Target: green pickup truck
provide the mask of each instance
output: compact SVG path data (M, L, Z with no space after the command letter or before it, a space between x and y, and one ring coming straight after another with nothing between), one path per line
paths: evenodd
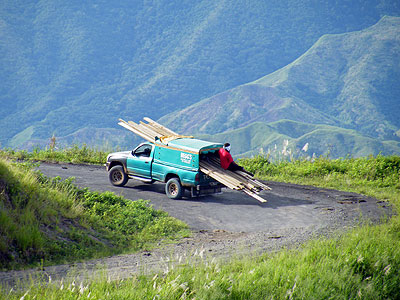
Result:
M199 162L209 156L217 156L219 149L223 147L223 144L209 142L191 138L178 138L164 143L159 139L153 143L149 142L140 143L133 151L110 153L107 158L106 167L108 172L110 182L116 186L123 186L127 183L128 179L136 179L146 183L152 183L157 181L166 183L165 187L165 191L168 197L174 199L178 199L182 197L185 190L189 190L192 197L207 194L220 193L223 185L200 171Z

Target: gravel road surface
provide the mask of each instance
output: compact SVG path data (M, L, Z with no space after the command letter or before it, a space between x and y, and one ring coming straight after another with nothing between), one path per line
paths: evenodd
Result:
M298 245L311 238L322 235L327 236L354 226L365 220L377 222L385 215L390 215L390 208L386 203L358 194L298 185L274 182L265 182L273 189L260 195L269 202L262 203L240 192L223 189L223 194L195 198L185 197L181 200L172 200L165 195L163 183L146 184L135 180L130 180L125 187L114 187L109 182L105 167L83 165L42 163L40 169L46 176L75 177L77 185L99 191L112 191L132 200L148 199L155 208L167 211L170 215L186 222L194 232L192 236L174 244L163 245L159 248L130 255L123 255L80 263L48 267L43 270L35 270L0 272L0 282L7 285L14 285L16 281L29 277L44 276L45 280L50 276L55 280L62 278L74 278L79 280L106 272L110 278L123 278L139 272L145 273L169 269L176 264L214 257L228 259L233 255L237 256L277 250L283 247L290 247Z

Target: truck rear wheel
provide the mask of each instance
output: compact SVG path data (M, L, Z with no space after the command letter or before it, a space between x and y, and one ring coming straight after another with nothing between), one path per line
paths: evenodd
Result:
M109 179L112 185L113 184L115 186L123 186L127 183L128 179L128 177L126 173L124 171L123 167L119 165L112 167L109 172Z
M183 188L178 178L170 178L166 184L165 189L165 191L167 196L172 199L180 199L182 196L183 192Z

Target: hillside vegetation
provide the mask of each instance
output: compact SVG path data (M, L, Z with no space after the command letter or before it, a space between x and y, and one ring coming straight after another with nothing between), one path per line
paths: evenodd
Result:
M45 149L35 148L31 151L8 149L0 149L0 158L15 160L36 162L40 161L49 162L63 162L79 164L79 163L90 164L97 164L101 165L105 163L107 156L112 150L101 150L84 145L80 146L76 145L63 148L56 147L54 139L54 143L49 145Z
M207 140L218 142L224 142L229 141L232 145L232 152L238 157L249 157L256 156L260 154L270 154L270 159L275 160L284 157L296 157L300 156L305 157L317 157L321 155L328 156L332 158L346 157L350 156L355 157L361 157L371 155L390 155L394 153L400 153L400 141L382 141L361 134L355 130L342 128L335 126L320 124L312 124L287 120L282 120L269 123L259 122L255 122L245 127L212 135L208 134L199 134L198 137ZM282 154L285 143L288 143L287 148L290 149L290 153Z
M83 259L136 251L145 247L150 247L155 242L188 234L187 226L182 222L169 216L166 212L156 210L151 207L147 201L139 200L134 202L115 195L110 192L100 193L78 188L73 183L72 179L63 181L59 178L47 178L40 173L31 170L32 165L25 163L15 165L0 158L0 270L38 265L46 265L64 262L73 262Z
M310 146L310 151L318 156L328 154L335 158L351 155L355 157L381 153L388 155L400 153L400 118L400 98L400 17L383 17L376 25L363 30L341 34L331 34L321 37L307 52L285 67L255 81L224 92L161 118L160 122L174 130L186 134L205 134L204 137L213 140L235 142L234 153L243 155L259 153L261 147L265 152L274 148L276 144L281 145L283 140L288 139L295 148L301 149L308 142Z
M145 116L155 119L211 96L255 80L279 69L292 62L309 49L322 35L349 32L363 29L374 24L384 15L400 16L400 6L397 1L375 0L302 1L292 0L268 1L261 0L245 1L226 0L186 1L172 2L168 0L126 2L122 1L78 2L45 0L37 1L18 1L4 0L0 6L0 104L0 143L2 147L28 147L46 144L53 133L65 143L124 143L124 131L120 130L121 137L115 139L117 118L137 120ZM387 52L388 57L397 53Z
M267 253L258 257L234 258L228 262L211 262L193 265L188 263L180 268L167 270L163 273L148 276L138 275L128 279L109 282L106 278L95 280L84 285L73 282L65 282L61 285L48 282L45 287L38 287L37 282L26 290L20 291L1 290L2 296L11 299L74 299L78 298L101 299L107 298L120 299L372 299L398 299L400 295L400 217L397 215L377 225L365 224L332 238L315 240L292 250L283 250L276 253ZM266 179L311 184L364 193L391 204L396 211L400 207L400 156L383 156L332 160L321 157L312 162L305 160L270 162L264 155L241 161L248 169L257 172L258 176Z

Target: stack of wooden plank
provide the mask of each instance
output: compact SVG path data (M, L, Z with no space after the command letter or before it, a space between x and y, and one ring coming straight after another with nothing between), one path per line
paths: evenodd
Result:
M133 132L148 141L154 143L157 138L161 138L165 139L169 137L176 137L180 135L171 130L165 127L149 118L146 117L143 119L149 123L142 122L141 120L139 124L132 121L127 122L119 118L119 125Z
M255 179L250 175L244 172L240 171L233 171L222 169L219 158L213 157L206 160L200 161L200 170L204 173L218 181L223 184L230 189L242 191L245 193L261 202L265 202L267 201L258 195L263 190L271 190L271 188Z
M218 157L207 157L207 160L201 160L199 164L200 171L211 177L231 189L241 191L256 199L261 202L265 202L267 201L258 195L263 190L272 190L268 186L258 181L248 174L241 171L237 171L233 172L222 168ZM183 136L167 128L147 117L143 118L147 123L140 121L139 125L131 120L127 122L119 118L119 125L131 131L148 141L153 143L158 139L165 143L172 139L181 138L193 138L190 136Z

